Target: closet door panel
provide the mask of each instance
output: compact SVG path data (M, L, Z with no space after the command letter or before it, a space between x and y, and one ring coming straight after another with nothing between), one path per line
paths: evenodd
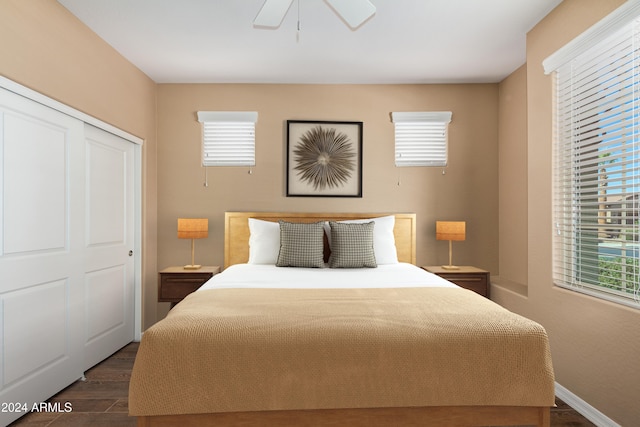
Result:
M63 126L46 123L37 118L13 113L4 115L4 176L6 184L4 190L4 254L14 254L42 250L64 250L66 246L66 236L67 170L66 158L67 150L66 130Z
M126 243L126 226L127 218L126 214L127 196L126 185L129 180L128 171L128 149L131 144L124 142L120 144L119 138L90 127L86 140L87 162L87 201L88 215L87 240L90 247L105 245L122 245Z
M66 318L68 313L65 306L68 290L66 280L59 280L30 287L23 290L9 293L4 299L4 316L7 321L4 327L4 345L11 351L7 351L4 365L5 371L5 384L12 384L33 373L64 362L70 358L66 353ZM26 329L29 333L25 334Z
M0 354L0 401L31 404L43 401L82 376L82 326L84 315L82 310L84 211L84 150L82 144L85 125L80 121L5 90L0 89L0 200ZM0 413L0 424L5 424L22 415L18 412Z
M87 343L91 343L99 339L104 335L115 329L126 327L125 305L126 289L125 285L126 281L126 270L121 266L107 268L98 270L88 273L85 280L86 286L86 297L91 307L91 312L87 319ZM116 348L111 349L112 352L120 348L116 344Z
M86 124L85 132L86 156L86 224L85 309L87 321L85 339L85 369L91 367L134 339L134 258L130 253L134 248L134 154L133 143Z

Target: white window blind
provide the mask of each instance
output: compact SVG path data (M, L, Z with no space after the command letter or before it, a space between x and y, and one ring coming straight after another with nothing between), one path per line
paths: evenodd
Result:
M640 308L639 244L639 234L640 147L638 139L639 102L640 26L636 18L622 25L608 26L608 31L602 31L603 25L595 26L600 30L597 37L588 34L581 39L589 43L573 43L570 56L556 64L556 112L554 158L554 195L553 200L555 229L553 274L555 284L609 300Z
M407 166L446 166L447 162L448 126L451 120L452 112L392 112L392 120L395 126L395 164L400 167Z
M199 111L197 120L202 123L202 166L255 166L255 126L258 116L258 112L224 111Z
M391 119L395 126L396 162L396 166L447 166L447 129L451 120L451 111L440 111L438 112L391 112Z

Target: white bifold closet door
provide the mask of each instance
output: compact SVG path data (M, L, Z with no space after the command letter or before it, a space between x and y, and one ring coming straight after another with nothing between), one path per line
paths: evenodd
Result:
M29 406L43 401L81 377L85 370L134 339L134 296L133 259L128 252L133 249L134 224L133 191L133 144L62 113L4 89L0 90L0 402ZM0 425L6 425L23 414L13 406L0 413Z

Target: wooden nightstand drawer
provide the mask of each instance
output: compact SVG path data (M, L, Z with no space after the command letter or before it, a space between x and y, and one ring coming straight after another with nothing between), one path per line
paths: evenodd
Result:
M426 266L422 268L454 283L461 287L474 291L479 294L488 298L490 295L490 275L488 271L482 270L474 267L466 266L462 266L457 270L449 270L445 269L440 266Z
M487 292L488 286L487 279L485 275L474 275L476 276L462 275L440 274L438 275L456 284L461 287L472 290L484 296L487 296Z
M197 270L186 270L181 267L170 267L159 272L158 291L158 302L169 302L176 303L180 301L189 294L195 291L214 275L220 272L220 267L216 266L204 266Z
M204 275L189 275L187 277L178 277L178 275L161 275L161 279L159 301L174 301L183 299L187 295L197 289L209 279L213 275L202 276ZM187 276L187 275L179 275L182 276Z

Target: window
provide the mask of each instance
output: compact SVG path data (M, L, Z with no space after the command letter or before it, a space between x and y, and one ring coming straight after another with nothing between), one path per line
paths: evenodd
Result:
M637 3L631 7L627 4L546 60L544 65L547 73L555 72L556 107L554 147L554 263L553 274L555 284L634 307L640 307L639 242L640 144L638 139L640 111L640 43L640 9Z
M392 112L392 120L395 125L395 166L447 166L447 129L452 116L452 112Z
M258 116L257 112L247 112L199 111L197 120L203 124L202 145L202 166L255 166L255 125Z

